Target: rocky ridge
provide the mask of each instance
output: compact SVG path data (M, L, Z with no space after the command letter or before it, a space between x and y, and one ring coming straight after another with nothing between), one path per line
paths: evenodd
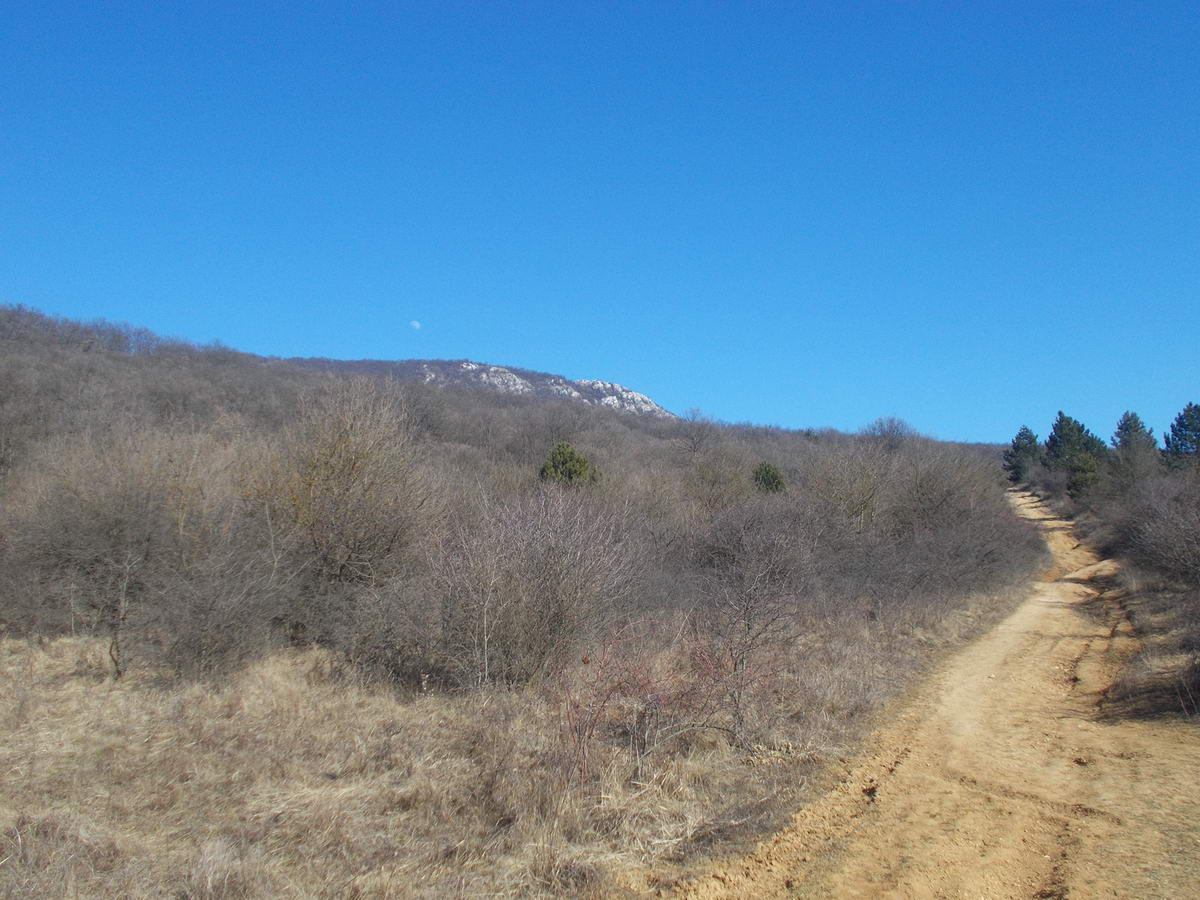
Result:
M559 375L512 367L507 367L466 360L409 360L393 361L361 360L351 361L309 358L289 360L306 366L368 374L388 374L403 381L414 381L443 386L481 387L502 393L535 397L560 397L627 412L664 418L674 418L674 414L662 407L648 396L617 383L598 379L571 380Z

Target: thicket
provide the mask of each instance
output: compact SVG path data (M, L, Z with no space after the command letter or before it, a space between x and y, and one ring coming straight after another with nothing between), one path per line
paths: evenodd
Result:
M7 306L0 313L0 628L12 635L90 634L102 638L113 679L137 669L224 682L251 661L284 647L320 648L346 678L374 680L414 696L523 691L546 710L543 765L552 766L578 796L593 796L613 774L649 786L671 761L702 753L735 767L762 747L817 747L843 738L937 647L966 633L972 601L1018 584L1043 558L1036 531L1012 514L993 450L925 439L897 420L880 420L857 435L721 425L694 413L676 421L643 418L563 400L547 401L324 372L215 347L197 347L109 323L77 323ZM762 822L765 804L746 809L748 790L729 774L713 777L696 822ZM1196 508L1173 496L1163 502L1182 517Z

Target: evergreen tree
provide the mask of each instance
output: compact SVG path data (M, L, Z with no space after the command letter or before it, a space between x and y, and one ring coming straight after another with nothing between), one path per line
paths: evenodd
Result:
M1119 421L1111 440L1112 448L1122 451L1157 450L1157 443L1153 435L1152 429L1147 428L1138 415L1134 412L1126 411Z
M776 493L784 490L785 483L781 473L774 465L764 461L757 466L753 473L753 478L756 488L763 493Z
M1159 455L1156 440L1151 429L1147 428L1138 415L1127 410L1119 421L1111 440L1113 450L1109 457L1109 472L1112 483L1117 491L1124 492L1131 488L1134 484L1155 472L1159 465Z
M1032 467L1042 461L1042 450L1037 436L1031 429L1023 425L1012 440L1010 447L1003 453L1003 468L1008 474L1009 481L1020 483L1026 480Z
M1080 422L1060 411L1045 445L1047 465L1051 468L1064 471L1068 474L1067 489L1069 495L1077 500L1098 480L1100 463L1106 456L1107 448L1103 441L1091 432Z
M587 457L575 450L569 443L559 442L552 449L539 472L539 478L545 481L551 481L570 486L577 486L593 483L599 480L599 470L588 461Z
M1188 403L1175 419L1165 440L1165 455L1172 463L1181 464L1190 461L1200 460L1200 406L1194 403Z

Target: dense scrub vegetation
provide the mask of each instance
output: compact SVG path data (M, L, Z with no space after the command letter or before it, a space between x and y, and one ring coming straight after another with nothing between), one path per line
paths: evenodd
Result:
M1108 445L1080 422L1060 412L1044 445L1028 427L1021 427L1003 458L1012 481L1027 483L1078 519L1078 530L1107 554L1121 556L1126 562L1128 589L1134 597L1131 608L1148 649L1138 661L1142 677L1132 674L1129 689L1166 696L1166 707L1189 714L1200 713L1200 406L1189 402L1173 421L1161 447L1152 432L1135 412L1126 412L1117 423Z
M696 414L677 420L642 418L575 403L441 389L314 370L216 347L197 347L117 325L69 322L11 306L0 310L0 605L11 734L4 764L34 754L36 774L6 788L10 861L0 878L8 893L119 884L128 895L385 894L396 877L438 893L577 891L596 885L622 860L680 855L735 827L764 826L865 723L931 656L1001 614L1006 594L1044 560L1042 542L1006 503L1002 476L990 449L926 440L897 420L880 420L857 435L721 425ZM61 809L35 809L65 769L75 773ZM78 731L63 725L68 708L98 725ZM120 809L96 799L119 782ZM174 844L154 827L170 817ZM127 820L146 823L118 840Z

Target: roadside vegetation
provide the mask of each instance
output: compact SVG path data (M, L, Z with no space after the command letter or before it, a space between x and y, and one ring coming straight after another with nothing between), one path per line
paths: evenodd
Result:
M627 866L682 857L774 825L850 747L885 701L905 689L938 654L997 620L1046 558L1040 537L1010 509L996 448L939 443L885 419L854 435L720 424L695 413L668 421L580 405L324 372L215 347L198 347L120 325L65 321L16 306L0 309L0 798L0 896L214 897L607 894ZM1145 500L1175 511L1190 476L1172 473ZM1023 479L1071 481L1037 457Z
M1125 412L1107 443L1075 419L1060 412L1043 444L1028 427L1021 427L1003 458L1011 481L1027 484L1076 520L1076 531L1103 553L1123 559L1121 601L1144 645L1113 694L1113 709L1138 714L1174 713L1192 717L1200 713L1200 406L1189 402L1174 419L1161 444L1137 413Z

